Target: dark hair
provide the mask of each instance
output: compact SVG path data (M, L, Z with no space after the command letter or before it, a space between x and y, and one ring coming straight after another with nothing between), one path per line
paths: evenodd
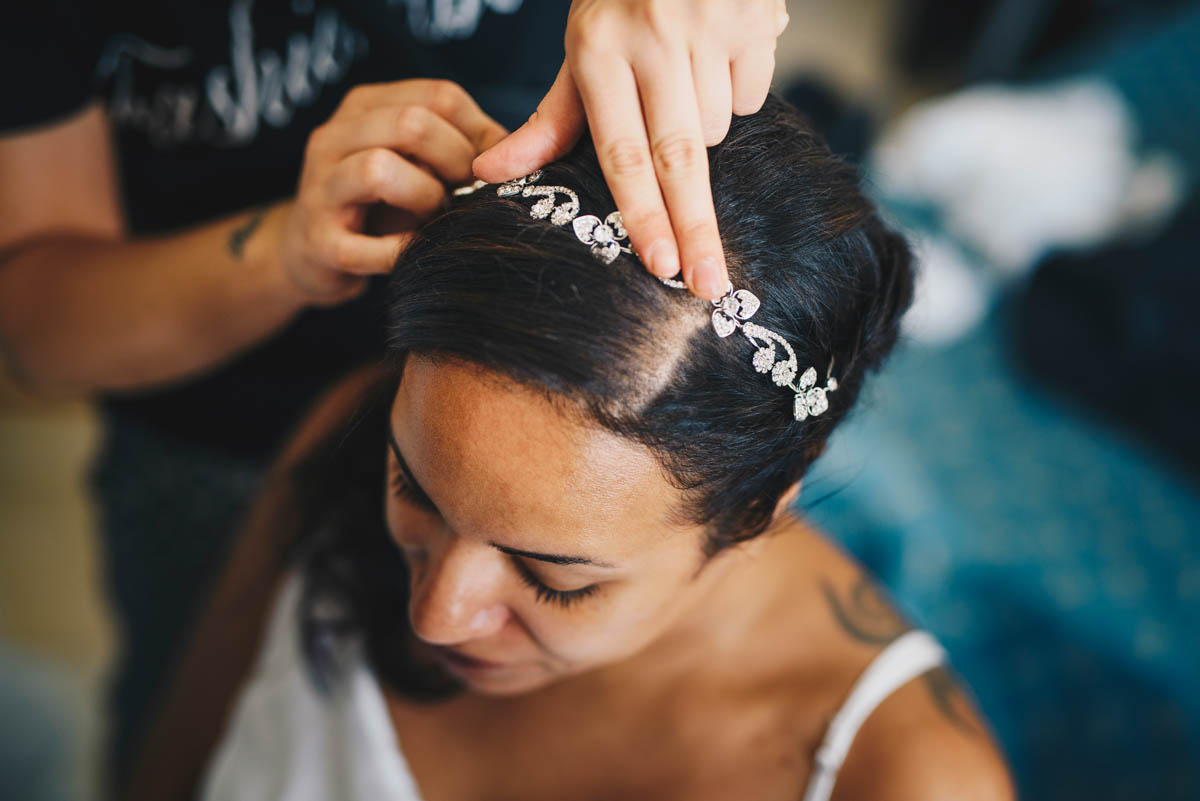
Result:
M712 304L658 282L633 256L622 255L609 266L597 260L569 227L531 218L528 199L499 197L492 186L454 200L449 209L427 224L401 257L390 281L389 345L398 378L408 352L471 363L575 405L597 424L650 448L682 493L680 518L707 527L709 555L764 532L780 496L802 476L852 406L869 371L878 366L897 340L899 320L911 299L914 272L906 242L886 227L859 188L857 172L830 152L794 108L772 95L757 114L734 118L726 139L707 153L717 219L734 287L751 289L762 301L753 320L777 332L794 346L801 370L812 365L822 377L831 361L839 385L825 413L797 423L792 414L793 395L753 369L753 347L740 335L719 339L709 323ZM370 644L380 607L406 620L398 598L379 599L367 585L380 568L335 531L321 558L340 563L336 595L349 603ZM604 217L615 205L586 137L567 157L546 167L540 184L569 186L579 194L582 212ZM374 449L376 484L382 484L382 429ZM379 578L395 593L404 585L393 575ZM331 573L310 559L310 577ZM368 507L378 517L381 502Z

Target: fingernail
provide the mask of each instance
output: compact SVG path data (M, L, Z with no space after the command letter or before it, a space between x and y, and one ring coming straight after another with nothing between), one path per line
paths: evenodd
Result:
M661 278L671 278L679 273L679 263L677 251L670 243L660 240L651 246L647 255L650 270L657 276Z
M706 299L715 299L721 296L726 288L720 276L721 272L719 263L714 258L705 258L698 263L693 273L693 289L695 293Z

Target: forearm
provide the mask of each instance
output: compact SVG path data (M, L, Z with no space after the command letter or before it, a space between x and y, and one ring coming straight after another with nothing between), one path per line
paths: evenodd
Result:
M181 233L130 241L54 235L19 244L0 256L0 344L11 367L29 388L55 394L142 388L177 380L216 365L274 332L304 307L305 299L280 266L275 245L287 206L282 203L264 210L246 212Z

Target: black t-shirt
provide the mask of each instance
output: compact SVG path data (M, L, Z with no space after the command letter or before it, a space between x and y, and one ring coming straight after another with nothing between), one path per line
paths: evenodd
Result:
M0 39L0 66L7 78L0 89L0 133L31 129L68 116L96 98L106 103L114 129L125 214L134 236L166 232L292 194L298 176L304 146L311 129L328 119L348 89L357 84L423 76L449 78L462 84L486 111L511 129L525 120L553 80L563 56L562 36L569 4L563 0L239 0L206 3L166 0L75 2L40 0L12 8ZM180 437L237 452L262 454L272 449L312 397L342 373L382 352L384 337L382 282L377 279L362 297L337 308L305 311L281 332L207 374L163 390L104 398L104 409Z

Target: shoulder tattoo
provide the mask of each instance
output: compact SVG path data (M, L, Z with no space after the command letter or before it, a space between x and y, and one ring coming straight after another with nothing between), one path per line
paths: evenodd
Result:
M887 593L867 575L861 573L850 588L841 591L828 579L822 581L821 588L834 618L844 632L854 640L870 645L885 646L913 627L897 611ZM947 720L966 733L974 735L979 733L978 726L964 715L963 708L970 708L970 701L960 682L947 667L941 667L923 674L922 679L935 705Z

